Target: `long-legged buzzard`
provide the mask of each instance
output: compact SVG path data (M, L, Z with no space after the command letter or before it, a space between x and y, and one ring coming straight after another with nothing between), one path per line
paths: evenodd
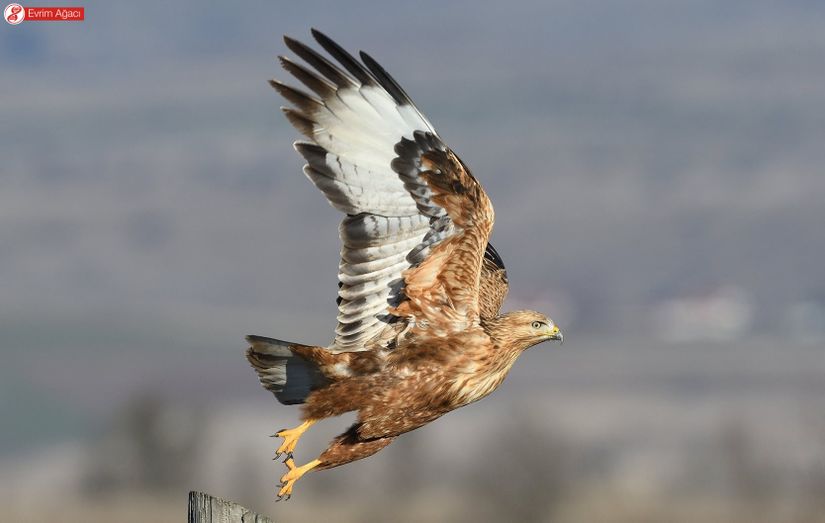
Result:
M560 329L545 315L534 311L499 312L509 286L502 258L487 241L494 223L494 210L485 191L454 152L449 149L403 89L375 60L362 51L358 60L325 35L313 29L313 37L337 64L301 42L285 37L286 44L305 64L280 56L282 66L312 93L272 80L271 85L295 107L282 109L291 123L309 139L293 146L307 161L303 172L323 192L330 204L345 214L339 230L343 245L339 269L338 320L334 341L327 347L316 347L250 335L247 356L263 384L283 404L301 404L302 424L276 434L285 440L276 452L287 455L288 472L281 478L279 497L290 497L295 481L308 471L332 468L369 456L389 445L397 436L422 426L455 409L485 397L500 385L519 354L544 340L562 340ZM335 439L321 455L302 466L296 466L291 455L299 438L315 421L353 411L358 413L357 422Z

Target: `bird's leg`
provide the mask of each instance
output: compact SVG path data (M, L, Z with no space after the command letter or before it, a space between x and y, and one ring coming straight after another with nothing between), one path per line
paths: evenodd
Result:
M286 453L290 459L294 450L300 438L307 429L314 424L318 420L312 419L308 419L298 426L291 429L283 429L272 436L284 438L284 441L276 451L276 459L285 453Z
M384 437L365 440L360 439L358 435L358 429L361 424L357 423L350 427L347 431L334 438L328 447L318 458L321 462L319 469L327 469L339 466L368 457L376 453L391 443L395 437Z
M281 480L280 489L278 493L278 500L290 498L296 481L301 478L304 474L321 464L321 461L317 459L311 461L303 466L297 467L292 459L290 458L284 461L288 468L288 472L282 476Z
M328 448L316 459L298 468L291 457L284 461L289 470L281 479L280 489L278 493L278 500L287 499L291 496L295 482L311 470L323 470L343 465L372 455L387 446L393 441L393 437L378 438L370 440L359 440L357 433L358 424L354 424L345 432L334 438Z

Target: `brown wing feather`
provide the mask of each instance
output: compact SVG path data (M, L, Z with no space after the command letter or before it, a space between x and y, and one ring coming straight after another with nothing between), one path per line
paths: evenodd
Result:
M478 322L479 316L479 290L482 262L494 220L494 212L491 202L481 186L455 154L443 146L425 149L415 163L420 166L418 174L425 182L430 192L428 199L444 210L451 221L453 229L449 235L431 248L428 254L418 265L403 272L405 300L391 312L396 315L416 318L416 324L445 334L465 329L468 323ZM419 145L428 141L415 136Z

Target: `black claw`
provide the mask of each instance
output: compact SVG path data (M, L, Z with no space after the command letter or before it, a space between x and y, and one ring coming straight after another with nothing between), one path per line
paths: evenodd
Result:
M293 459L293 454L292 452L288 452L287 451L286 456L282 462L282 463L286 463L289 459Z

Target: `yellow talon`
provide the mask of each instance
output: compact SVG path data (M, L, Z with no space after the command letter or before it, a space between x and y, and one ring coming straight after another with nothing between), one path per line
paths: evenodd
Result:
M320 460L316 459L300 467L296 467L293 459L288 459L285 463L289 470L281 479L281 488L278 493L279 499L286 497L287 499L291 496L295 482L299 479L306 473L321 463Z
M292 454L302 434L311 426L315 423L315 420L310 419L310 420L305 421L300 425L292 429L286 429L274 434L277 436L285 439L276 452L276 456L286 453L288 454Z

